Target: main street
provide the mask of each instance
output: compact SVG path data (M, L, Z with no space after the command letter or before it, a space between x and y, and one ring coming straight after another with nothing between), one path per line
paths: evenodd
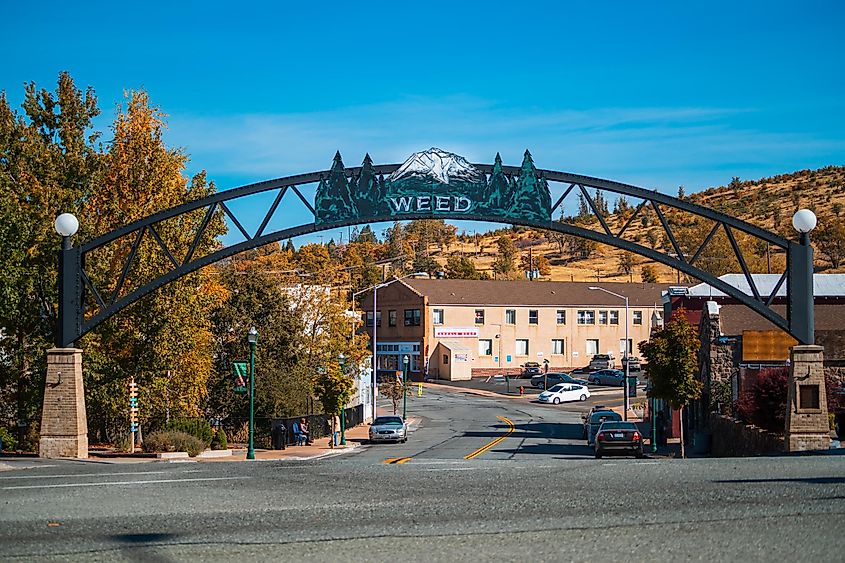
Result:
M481 560L672 560L680 558L723 560L768 560L783 555L804 560L839 560L845 548L845 460L840 456L793 456L735 459L594 459L580 437L580 415L565 405L553 406L429 389L409 402L410 414L417 422L407 444L358 447L350 453L311 461L220 463L140 463L119 465L69 461L32 461L31 468L0 472L0 536L4 559L111 560L265 559L296 560Z

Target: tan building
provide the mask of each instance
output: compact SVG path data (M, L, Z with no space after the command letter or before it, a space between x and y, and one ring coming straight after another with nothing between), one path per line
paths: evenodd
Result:
M376 314L378 366L380 370L401 370L404 355L409 357L411 376L419 381L426 372L429 377L456 380L499 373L517 374L526 362L548 363L549 369L560 370L586 366L594 354L612 354L618 367L625 348L625 305L622 299L589 287L597 286L629 298L629 324L628 347L631 354L639 355L637 343L648 338L654 322L660 322L662 313L661 292L666 285L649 284L405 279L392 283L378 292L378 310ZM371 295L362 303L367 330L372 331L373 316Z

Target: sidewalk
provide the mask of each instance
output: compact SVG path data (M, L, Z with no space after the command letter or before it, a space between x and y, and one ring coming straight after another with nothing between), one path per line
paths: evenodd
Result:
M369 424L362 424L345 430L346 445L339 445L334 448L329 447L329 437L315 439L311 444L301 446L289 445L283 450L275 450L255 449L255 461L294 460L303 460L314 459L347 453L366 442L369 430ZM233 455L219 458L192 458L199 462L219 462L246 461L246 448L233 449Z
M329 437L315 439L312 444L300 446L290 445L281 450L255 449L255 461L278 461L285 460L296 461L317 459L350 453L368 440L370 425L365 423L346 430L346 445L339 445L333 448L329 447ZM110 463L114 464L150 462L188 463L192 462L205 463L212 463L246 461L247 448L240 444L232 449L232 455L228 456L202 458L204 457L167 459L158 459L146 454L135 456L129 455L121 456L109 455L99 456L94 452L90 452L90 457L86 460L73 460L82 462L97 463ZM409 432L414 432L420 424L420 417L408 417Z

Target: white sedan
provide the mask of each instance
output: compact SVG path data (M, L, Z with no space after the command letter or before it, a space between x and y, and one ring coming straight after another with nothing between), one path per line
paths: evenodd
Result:
M561 383L554 386L539 395L539 402L558 404L562 402L573 401L584 401L590 397L590 391L586 386L574 384L567 384Z

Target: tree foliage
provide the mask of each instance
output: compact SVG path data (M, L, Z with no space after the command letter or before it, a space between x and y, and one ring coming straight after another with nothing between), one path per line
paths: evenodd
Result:
M650 264L642 265L641 272L641 279L643 283L658 283L658 278L657 271L654 265Z
M825 217L820 222L819 228L813 237L816 246L820 254L830 263L833 268L839 268L845 259L845 226L839 218Z
M517 254L517 250L511 237L503 234L497 241L498 252L497 257L493 264L493 271L497 274L506 276L515 271L516 265L515 261Z
M653 332L649 341L640 342L639 347L643 355L648 361L647 370L651 384L651 396L664 400L674 408L678 409L700 397L704 385L694 377L698 368L697 355L700 344L697 331L686 318L682 309L675 312L664 327Z

